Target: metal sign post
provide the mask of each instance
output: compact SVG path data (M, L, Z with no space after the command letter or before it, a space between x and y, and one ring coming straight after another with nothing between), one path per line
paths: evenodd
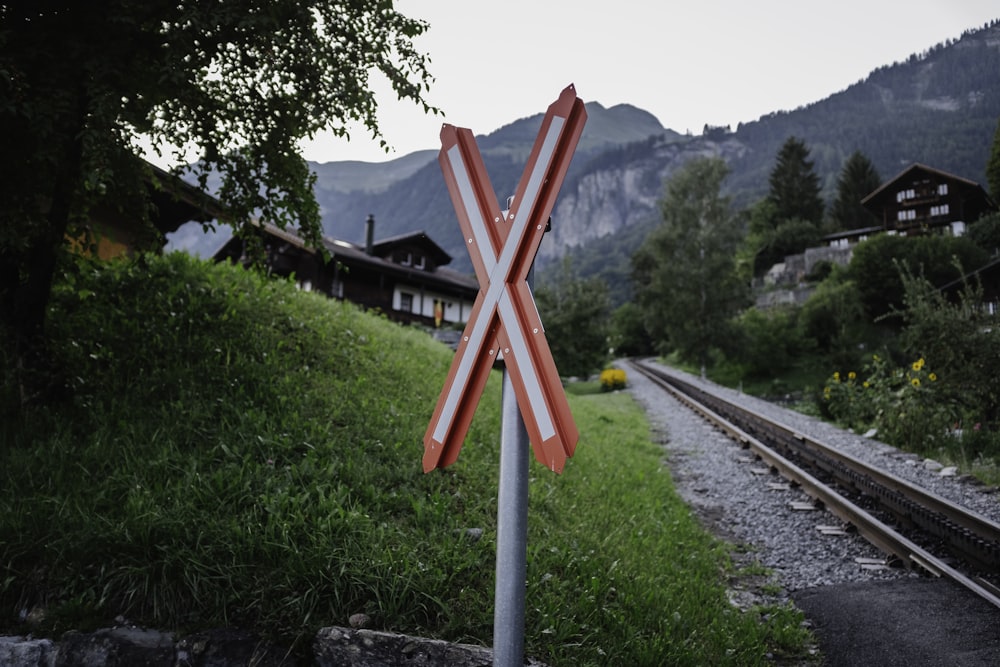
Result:
M523 663L526 554L528 445L542 464L558 473L574 451L579 437L527 280L558 193L587 118L584 105L571 85L549 106L508 211L501 211L471 130L443 125L439 161L472 261L480 289L424 439L424 472L455 463L494 363L501 357L504 363L503 420L499 498L494 664L514 666Z
M502 423L499 482L494 624L494 666L509 667L523 665L526 593L529 448L528 434L518 408L509 374L505 370L503 376L502 399Z

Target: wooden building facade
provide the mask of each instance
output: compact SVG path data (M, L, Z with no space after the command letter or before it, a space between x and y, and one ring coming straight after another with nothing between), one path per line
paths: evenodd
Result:
M916 162L863 199L861 204L874 214L880 222L882 231L907 236L941 233L957 236L964 234L966 227L984 214L996 211L997 205L979 184L961 177L920 164Z
M374 241L374 220L370 215L366 225L366 242L364 246L326 237L321 241L327 253L326 260L316 249L307 247L303 239L294 231L281 229L271 223L258 223L257 229L266 254L266 263L269 270L278 275L294 278L303 289L319 292L331 297L352 302L367 310L377 310L396 322L421 324L433 327L464 324L468 319L480 286L474 277L445 268L453 259L422 231ZM250 260L245 240L233 236L213 257L217 261L231 261L245 264Z
M99 202L91 211L88 223L88 238L80 238L76 242L80 252L91 253L101 259L109 259L144 251L160 251L164 246L167 234L177 231L181 225L190 222L208 223L214 220L225 219L225 212L220 202L215 198L180 178L154 165L148 163L144 166L150 170L147 186L152 207L150 213L150 226L137 224L133 214L124 212L117 207Z

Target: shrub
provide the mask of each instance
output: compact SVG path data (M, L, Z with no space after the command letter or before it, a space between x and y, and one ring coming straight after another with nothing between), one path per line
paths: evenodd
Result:
M856 372L850 371L843 377L839 371L834 373L823 388L823 409L840 424L845 427L857 430L864 430L871 427L875 416L871 396L872 390L868 380L859 380Z
M897 367L878 355L873 355L872 361L865 369L867 378L862 380L852 371L844 377L838 372L833 374L823 391L823 401L832 416L845 426L859 430L872 427L876 428L880 439L889 444L911 451L926 451L949 440L952 426L958 421L960 413L957 405L943 392L938 390L938 375L930 370L923 358L919 358L907 367Z
M615 368L610 368L602 371L600 375L600 383L603 391L611 391L626 388L626 374L624 370Z

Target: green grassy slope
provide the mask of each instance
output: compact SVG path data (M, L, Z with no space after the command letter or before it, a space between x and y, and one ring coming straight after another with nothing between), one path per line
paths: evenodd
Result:
M458 462L444 471L421 472L422 439L452 354L424 333L229 266L215 266L175 254L138 263L80 267L57 288L52 313L53 350L72 390L62 403L32 408L0 432L0 630L27 631L23 617L33 610L36 634L107 625L119 614L141 625L185 631L235 624L306 648L312 632L325 625L345 625L350 614L365 612L376 628L488 645L491 641L499 430L499 377L492 377ZM554 665L766 664L765 653L796 653L804 640L797 613L785 608L739 613L726 603L725 578L732 575L726 547L703 533L675 494L643 415L626 393L570 395L581 435L578 452L559 477L532 462L526 634L528 653ZM469 538L468 528L482 528L482 539Z

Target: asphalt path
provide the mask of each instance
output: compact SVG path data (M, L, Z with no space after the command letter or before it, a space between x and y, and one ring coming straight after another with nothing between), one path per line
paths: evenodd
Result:
M1000 667L1000 609L958 585L945 579L904 579L835 585L798 591L793 596L795 603L811 622L825 660L824 667Z

